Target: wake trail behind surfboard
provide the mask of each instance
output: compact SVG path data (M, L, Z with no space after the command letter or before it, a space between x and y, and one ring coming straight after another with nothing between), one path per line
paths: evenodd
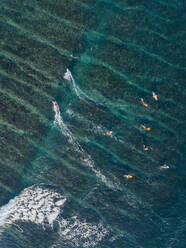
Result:
M73 77L69 69L67 69L66 73L64 75L64 79L65 79L72 82L73 86L74 89L77 96L82 100L84 99L80 96L79 91L80 93L80 90L78 86L77 86Z
M82 162L87 166L92 169L92 170L96 175L97 177L101 179L101 181L105 183L109 188L116 190L116 186L118 189L118 185L114 184L106 179L105 175L102 174L100 170L95 168L95 166L94 162L89 154L86 152L84 150L78 142L74 139L72 134L71 132L65 124L62 118L58 105L53 104L53 109L55 113L54 124L59 126L61 130L68 139L69 143L71 143L73 146L74 150L80 153L82 157L81 158Z
M87 102L86 99L91 101L95 103L96 103L96 102L81 90L77 85L72 75L72 74L68 68L67 69L63 77L65 79L68 81L72 82L74 90L76 94L79 99L84 101Z

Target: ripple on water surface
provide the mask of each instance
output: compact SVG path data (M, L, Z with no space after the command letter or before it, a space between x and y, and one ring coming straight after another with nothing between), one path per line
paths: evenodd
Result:
M185 178L184 165L185 156L184 149L185 91L184 86L185 74L184 5L182 0L168 1L159 0L150 2L144 1L66 0L62 1L42 0L22 1L2 0L0 12L1 18L0 56L1 60L0 77L0 153L1 157L0 172L0 246L4 248L15 246L20 248L47 247L54 248L69 247L148 247L180 247L184 247L183 231L185 226L183 207L185 203L183 182ZM60 110L52 109L52 101L57 101ZM140 97L148 103L147 109L141 104ZM158 93L158 102L153 99L152 92ZM143 129L141 124L151 127L150 131ZM129 181L122 175L133 175ZM144 151L142 144L147 146L150 150ZM161 169L164 164L168 165L167 169Z

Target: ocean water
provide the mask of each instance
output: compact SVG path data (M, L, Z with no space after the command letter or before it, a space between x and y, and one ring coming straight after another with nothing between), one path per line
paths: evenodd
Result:
M1 0L0 21L0 159L0 248L164 248L186 248L186 209L185 135L186 131L185 120L185 80L186 76L185 39L186 6L184 0L106 0ZM158 95L158 102L152 96L152 91ZM141 98L148 103L148 107L143 106ZM150 131L144 130L142 124L152 129ZM59 110L53 104L53 100L59 104ZM129 179L123 176L128 174L133 176ZM148 150L143 150L143 144L147 146ZM107 131L113 131L109 136Z

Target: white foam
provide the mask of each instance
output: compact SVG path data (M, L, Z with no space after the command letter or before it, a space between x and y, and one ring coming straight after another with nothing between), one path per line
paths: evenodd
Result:
M53 211L49 213L47 217L49 224L52 225L55 219L56 219L60 212L60 209L57 207L56 207L52 210Z
M61 206L65 203L66 199L63 199L58 201L54 204L57 206Z
M75 140L74 140L70 131L67 127L63 121L63 119L62 119L60 111L54 106L55 117L54 120L54 124L59 126L61 130L64 134L64 135L68 137L68 141L73 144L77 149L77 145L75 144Z
M103 126L100 124L98 125L94 123L95 122L89 120L85 118L81 115L79 113L75 113L73 110L69 109L68 108L66 112L70 117L75 118L84 123L88 126L88 130L90 130L90 131L95 133L96 134L100 135L105 136L108 130Z
M57 124L60 128L64 135L68 137L68 141L73 145L74 150L80 153L81 155L81 161L87 166L92 169L96 176L100 178L109 188L114 189L118 188L117 184L116 183L114 184L110 181L106 179L106 177L99 171L101 170L96 169L95 166L94 162L89 154L86 152L84 150L75 138L73 138L73 136L71 132L65 124L62 118L60 111L55 108L54 106L55 115L54 124Z
M67 81L71 81L72 77L72 75L69 69L67 67L67 70L64 75L64 79L69 80Z
M102 223L100 221L97 225L86 222L86 220L79 220L77 216L74 216L68 219L63 219L62 218L60 222L58 222L60 227L59 233L64 243L64 239L74 244L74 247L95 247L105 236L109 234L109 233L108 229L104 227ZM52 248L56 248L61 246L60 241L59 243L52 246Z
M10 214L11 212L11 210L14 206L16 198L15 199L11 199L8 203L0 208L0 226L3 226L5 224L6 220Z
M84 99L86 98L94 102L95 102L95 101L82 91L77 85L74 78L73 78L72 74L68 68L67 69L67 70L64 75L63 78L71 82L72 82L74 90L79 99L84 100L82 101L88 102Z
M64 79L65 79L72 82L76 95L81 99L83 98L81 97L79 91L80 93L80 90L78 86L77 86L73 77L72 74L68 68L67 69L67 70L64 75Z
M32 186L25 189L20 193L20 195L11 200L11 201L0 209L0 226L3 226L7 224L11 225L16 221L24 221L28 222L29 221L34 223L43 225L43 227L47 224L52 226L55 219L56 220L61 210L61 206L65 205L66 198L54 191L50 189L44 189L38 186Z

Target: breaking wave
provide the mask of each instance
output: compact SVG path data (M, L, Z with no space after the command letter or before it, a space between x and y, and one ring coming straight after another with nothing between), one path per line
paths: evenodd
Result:
M8 203L0 208L0 231L2 232L7 227L15 226L18 231L22 234L25 230L25 225L23 229L21 223L28 225L31 223L42 226L44 232L49 227L53 229L54 222L57 227L57 237L54 243L51 248L61 247L64 243L70 245L67 247L93 247L103 240L104 237L109 234L109 230L99 221L97 224L88 222L85 218L79 217L73 214L69 217L65 217L67 213L63 212L64 206L68 206L68 200L64 196L52 189L41 186L34 186L36 185L26 188L17 196ZM70 211L72 210L70 206Z
M58 244L54 244L51 248L58 248L63 246L64 240L69 241L70 241L70 245L74 247L94 247L101 241L102 241L105 236L109 234L109 230L105 228L101 222L97 225L96 225L86 222L86 220L82 220L80 221L77 216L73 216L69 219L62 219L59 223L60 230L59 231L60 238L57 243Z
M23 190L20 195L9 201L9 203L1 207L0 210L1 215L0 220L0 227L4 227L4 226L13 224L17 221L31 222L33 223L42 225L44 229L46 225L52 226L54 222L58 216L61 210L60 209L64 204L67 199L60 194L50 189L45 189L39 186L32 186Z

